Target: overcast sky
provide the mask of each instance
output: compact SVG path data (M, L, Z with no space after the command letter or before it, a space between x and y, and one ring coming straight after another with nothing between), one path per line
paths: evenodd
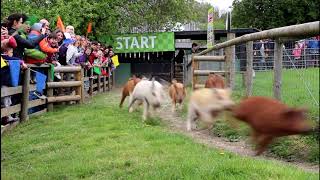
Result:
M233 0L196 0L199 2L207 2L214 6L216 6L221 10L226 10L224 11L228 10L228 7L232 5Z

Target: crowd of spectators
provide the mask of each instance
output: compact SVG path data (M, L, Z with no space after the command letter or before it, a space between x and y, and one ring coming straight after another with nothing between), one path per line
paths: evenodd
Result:
M48 64L56 67L63 66L80 66L88 70L104 67L108 67L113 70L114 66L112 59L114 55L112 46L108 46L96 41L91 41L84 36L76 34L76 31L72 25L67 25L64 32L59 28L52 30L50 28L50 23L47 19L42 19L38 22L31 24L28 18L25 14L15 13L7 17L1 24L1 87L12 86L12 73L9 72L12 71L13 61L18 61L20 65L16 68L23 71L27 69L29 64L40 66L43 64ZM1 107L7 107L15 103L14 101L20 97L8 96L1 99ZM2 119L2 124L19 120L18 116L11 115ZM54 81L58 81L69 80L71 76L63 77L58 73L54 73ZM41 92L35 91L31 94L38 98L44 99L47 97ZM111 71L93 71L96 73L101 73L106 76L110 76ZM30 84L31 83L37 84L35 75L33 73Z

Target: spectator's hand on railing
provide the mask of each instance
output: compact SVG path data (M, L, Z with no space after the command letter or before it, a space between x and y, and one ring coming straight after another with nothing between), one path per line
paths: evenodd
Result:
M24 61L21 65L21 69L24 70L26 70L28 67L26 63L25 65Z

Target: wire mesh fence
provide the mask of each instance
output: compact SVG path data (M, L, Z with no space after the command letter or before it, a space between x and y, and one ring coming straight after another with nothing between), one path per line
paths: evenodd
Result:
M288 105L299 107L306 107L310 112L312 119L319 119L319 41L314 38L307 38L309 39L295 40L286 40L283 44L282 77L281 88L281 100ZM274 79L274 52L275 42L272 40L261 40L253 43L253 83L252 96L261 96L274 97L273 89ZM246 44L240 44L235 46L235 67L236 71L235 82L235 87L233 93L238 97L243 97L246 93L245 70L246 72L247 57ZM200 62L199 66L201 70L224 70L225 63L215 62ZM214 51L206 55L222 55L225 53L221 50ZM198 83L203 84L208 77L204 76L198 78Z
M313 38L298 40L289 40L285 42L283 47L282 78L282 84L281 89L282 101L287 104L294 106L303 106L310 110L311 119L319 119L319 44L316 46L312 44L320 43L318 42L320 41ZM274 64L274 41L270 40L263 40L253 43L253 54L254 52L253 61L253 95L273 97L273 84L274 74L273 70ZM243 75L246 68L246 44L241 44L236 46L236 69L235 92L240 96L245 96L245 79Z

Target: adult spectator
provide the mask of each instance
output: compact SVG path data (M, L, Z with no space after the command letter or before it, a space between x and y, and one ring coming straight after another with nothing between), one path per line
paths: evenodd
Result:
M56 30L52 32L57 35L57 40L58 46L61 46L63 42L63 41L65 38L63 33L60 29L56 29Z
M46 35L49 35L51 32L49 27L50 23L49 24L48 20L44 19L42 19L38 22L42 24L42 27L44 27L46 31Z
M38 43L44 38L45 30L43 27L41 30L41 34L38 38L33 41L30 41L21 37L19 33L17 32L16 32L20 27L24 21L23 20L23 15L21 14L11 14L7 19L8 21L7 26L9 34L9 35L13 35L17 43L17 48L15 48L13 52L13 56L18 58L23 59L24 55L24 48L31 49L35 48Z

